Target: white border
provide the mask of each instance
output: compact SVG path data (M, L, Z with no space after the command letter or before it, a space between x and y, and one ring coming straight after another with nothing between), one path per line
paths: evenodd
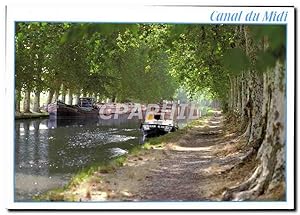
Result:
M265 8L258 7L242 8L247 13L253 10L262 13L267 10L275 10L277 11L288 10L287 31L288 38L287 49L287 108L287 168L287 202L179 202L125 202L81 203L52 203L13 202L13 158L14 150L13 135L14 101L14 91L13 87L14 77L14 21L71 21L75 22L79 21L94 22L146 22L181 23L211 23L209 18L212 11L216 10L230 12L239 12L241 8L233 7L220 8L204 7L181 7L137 6L116 6L102 5L97 7L89 5L79 5L67 3L69 4L30 5L8 5L7 28L8 41L7 46L7 60L6 71L4 75L6 94L6 103L4 107L4 112L7 119L3 131L6 148L4 158L8 161L5 175L9 176L6 181L5 191L7 198L6 207L12 209L44 209L48 208L63 209L288 209L293 208L294 176L293 172L294 168L294 98L294 8ZM231 22L231 24L241 24L245 22Z
M34 21L81 22L111 22L132 23L141 22L139 23L147 22L154 23L152 22L161 23L211 23L250 24L278 24L289 23L293 21L293 8L273 7L246 7L242 8L236 7L199 7L187 6L183 7L178 6L174 7L168 6L126 6L122 5L111 7L113 6L103 5L96 7L92 7L89 5L78 5L74 4L68 5L63 4L57 5L35 5L31 7L27 7L19 4L8 8L8 22L12 21ZM216 21L212 22L210 19L212 11L235 13L241 12L239 11L243 10L243 17L252 11L263 14L267 11L275 11L279 13L283 11L289 11L289 15L286 22L263 22L265 23L250 21L252 22L246 22L242 20L238 21Z

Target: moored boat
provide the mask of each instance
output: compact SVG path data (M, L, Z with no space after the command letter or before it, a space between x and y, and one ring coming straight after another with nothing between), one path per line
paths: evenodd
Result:
M48 112L51 118L55 117L58 118L64 118L85 117L97 117L99 116L99 112L98 108L94 105L94 98L85 97L83 98L79 98L77 105L69 105L64 103L60 101L55 102L48 105Z
M145 120L141 125L140 127L143 133L143 136L146 137L153 137L163 135L167 133L173 132L177 130L178 128L177 123L175 120L171 119L165 119L166 115L161 113L147 113Z

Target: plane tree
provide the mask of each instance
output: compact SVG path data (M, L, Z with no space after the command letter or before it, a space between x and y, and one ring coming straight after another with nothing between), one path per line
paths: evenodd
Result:
M241 128L249 149L248 154L242 162L247 162L248 157L255 156L257 161L255 170L244 183L226 190L223 196L225 200L233 199L237 200L254 199L261 194L270 192L285 185L284 177L285 161L285 105L286 100L285 89L285 78L286 74L285 67L285 52L286 48L285 39L285 26L255 26L205 25L196 25L187 27L181 31L177 40L173 41L171 52L172 75L192 93L208 88L223 104L223 111L228 113L241 123Z

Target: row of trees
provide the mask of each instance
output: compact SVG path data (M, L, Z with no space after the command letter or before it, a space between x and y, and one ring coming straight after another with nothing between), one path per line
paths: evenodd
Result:
M34 111L38 108L39 96L42 91L49 91L48 103L60 94L64 98L67 91L70 96L84 94L92 94L101 98L117 98L121 101L131 100L143 102L156 102L162 99L168 99L173 96L176 89L180 85L188 91L191 98L199 92L221 102L224 112L228 111L241 121L245 129L243 135L251 149L249 155L257 155L258 164L256 170L244 184L228 190L224 195L224 199L248 199L255 198L263 192L267 192L281 185L284 180L285 159L284 155L285 135L285 53L286 47L285 40L286 30L284 26L190 25L136 24L128 25L96 24L60 24L38 23L17 23L16 30L16 85L17 111L19 104L21 91L25 92L25 111L29 111L28 105L30 92L35 92L35 100Z
M168 72L169 68L168 55L163 46L169 32L169 26L161 25L149 25L135 24L129 25L107 24L79 24L57 23L16 23L16 30L16 99L16 111L20 112L20 102L24 94L24 112L30 112L30 94L34 93L33 111L39 111L41 92L48 92L47 104L58 99L59 94L64 102L67 95L71 104L74 96L79 97L88 95L96 97L100 100L107 98L122 101L154 102L164 99L171 99L177 87L175 82Z
M174 41L173 55L171 55L172 75L182 82L191 93L207 89L222 102L223 110L230 113L242 122L243 136L247 140L247 145L250 149L245 161L252 155L256 155L257 167L245 182L224 192L224 199L235 199L240 200L257 198L261 193L267 193L285 186L285 145L286 141L285 132L285 112L286 96L285 92L286 62L286 31L285 26L251 26L200 25L187 27L180 36L180 40Z

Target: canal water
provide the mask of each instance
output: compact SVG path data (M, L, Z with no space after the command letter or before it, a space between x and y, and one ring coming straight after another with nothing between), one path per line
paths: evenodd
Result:
M134 118L129 120L125 114L117 119L104 120L102 119L88 119L74 120L67 119L53 120L47 119L19 120L15 120L15 201L32 201L33 197L53 188L58 188L66 185L72 176L83 168L93 164L106 162L116 156L122 155L135 146L142 143L142 136L139 128L141 121Z

